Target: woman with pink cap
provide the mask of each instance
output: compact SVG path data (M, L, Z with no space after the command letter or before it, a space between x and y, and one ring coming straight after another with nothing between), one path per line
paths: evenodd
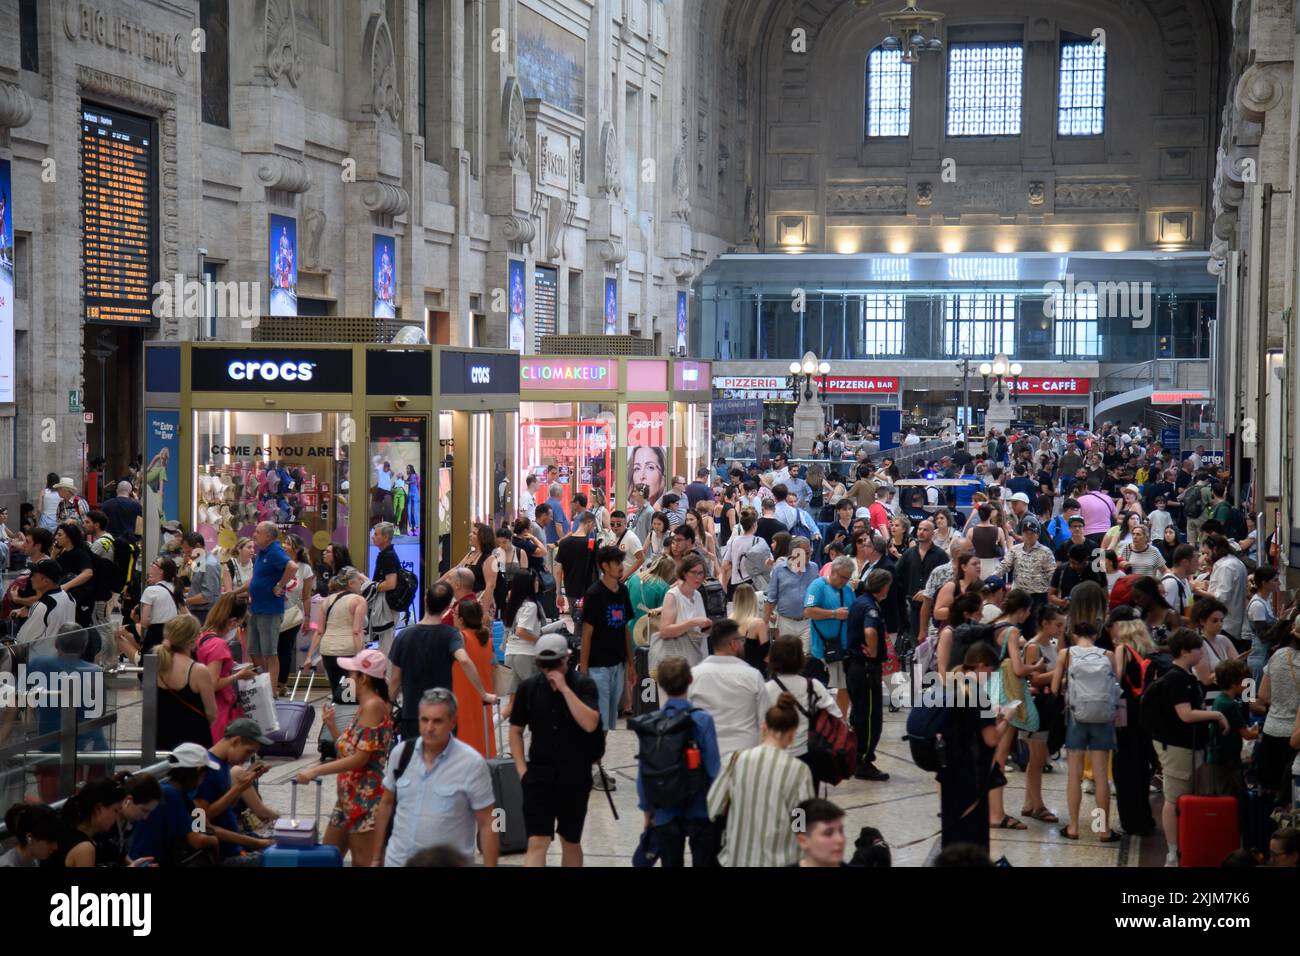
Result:
M338 798L322 842L338 847L343 855L350 851L354 860L370 861L375 853L375 813L383 794L382 779L394 731L387 687L389 661L380 650L364 649L354 656L338 658L337 664L350 675L359 707L351 724L341 735L335 723L332 704L326 703L322 717L337 741L338 758L299 773L295 779L300 785L325 775L338 774Z

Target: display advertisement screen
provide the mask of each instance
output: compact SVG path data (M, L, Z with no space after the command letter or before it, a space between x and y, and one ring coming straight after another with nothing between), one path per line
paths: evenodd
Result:
M12 221L13 211L12 207L11 164L6 160L0 160L0 402L14 402L15 342L14 319L14 255Z
M271 285L269 307L269 315L293 317L297 315L297 268L296 219L272 214L270 218L269 243L269 273Z
M687 293L680 290L677 294L677 339L676 344L679 352L684 355L688 348L688 326Z
M371 416L370 421L370 443L368 449L369 526L373 527L381 522L393 523L396 528L393 543L403 567L411 569L422 585L417 594L423 595L422 542L425 534L427 508L426 453L428 418L421 416ZM369 547L368 574L373 568L378 551L372 543Z
M607 278L605 282L604 309L604 335L613 335L618 333L618 286L617 279Z
M373 264L373 317L391 319L396 318L396 267L395 246L393 237L376 235L374 239Z
M508 269L508 296L509 302L508 349L522 352L525 347L525 331L526 297L524 263L516 260L509 260Z
M93 104L83 104L81 112L81 173L83 284L84 321L90 323L154 326L153 294L158 278L156 262L157 209L154 123L148 119Z

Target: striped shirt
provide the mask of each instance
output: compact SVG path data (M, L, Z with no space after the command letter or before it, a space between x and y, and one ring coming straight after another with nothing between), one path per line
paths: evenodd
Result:
M1119 557L1129 563L1129 573L1155 577L1166 570L1166 566L1163 556L1157 548L1150 544L1141 552L1134 550L1131 544L1121 547Z
M727 814L725 845L719 857L720 865L728 867L783 867L796 863L800 856L791 815L799 803L816 795L810 770L807 765L778 747L762 744L750 749L736 752L708 792L708 811L711 819Z

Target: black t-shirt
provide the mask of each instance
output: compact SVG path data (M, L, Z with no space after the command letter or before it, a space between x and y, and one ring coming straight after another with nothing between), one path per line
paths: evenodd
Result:
M65 863L68 853L81 844L94 841L78 828L63 824L60 828L60 832L55 852L39 864L41 868L62 869L67 867Z
M403 733L408 736L413 728L418 728L418 702L425 691L437 687L452 689L452 670L456 651L464 647L463 636L456 628L441 624L432 625L418 624L402 629L395 637L389 656L392 664L401 668L402 710Z
M1197 749L1204 747L1206 740L1206 729L1211 725L1204 723L1186 723L1177 717L1176 706L1180 703L1188 703L1194 711L1204 708L1204 692L1199 680L1195 675L1175 665L1145 693L1156 695L1163 712L1156 722L1156 739L1170 746Z
M124 536L134 535L136 527L136 520L142 515L142 508L139 502L129 498L119 497L113 497L102 503L101 509L107 518L107 530L115 539Z
M634 611L628 588L621 583L616 591L611 591L602 581L598 581L585 592L582 620L584 626L592 625L591 645L588 654L588 667L614 667L627 661L628 625L632 619Z
M762 517L758 519L755 533L767 543L771 547L774 535L782 531L790 531L784 524L784 523L774 517Z
M973 461L973 457L963 449L956 452L952 457L953 464L959 469L964 468L969 462Z
M590 584L591 567L594 554L594 539L583 536L570 535L561 540L557 546L556 557L564 576L564 592L571 600L585 593Z
M394 547L390 546L380 551L376 557L375 570L373 577L376 584L381 584L389 574L397 574L401 569L401 564Z
M545 549L531 538L513 537L512 544L526 555L528 567L535 571L540 572L545 570Z
M1092 581L1105 588L1106 582L1104 575L1099 574L1092 569L1090 565L1086 565L1081 571L1076 571L1067 563L1057 568L1051 579L1051 586L1055 588L1059 597L1068 598L1074 587L1086 581Z
M563 695L551 688L544 673L538 673L520 684L514 699L511 720L512 726L529 728L532 733L528 756L529 773L534 766L555 768L563 775L581 779L590 775L591 761L585 756L587 733L575 720ZM593 709L599 709L599 696L596 684L590 677L569 670L566 674L567 683L582 703Z
M86 570L93 570L93 559L89 548L84 545L64 551L57 560L64 574L70 576L75 576ZM78 605L86 605L92 601L94 588L92 575L91 579L71 590L69 594Z

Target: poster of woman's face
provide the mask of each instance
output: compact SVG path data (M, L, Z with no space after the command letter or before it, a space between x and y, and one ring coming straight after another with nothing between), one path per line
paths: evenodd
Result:
M629 489L639 484L646 484L650 490L646 502L654 506L665 490L666 456L663 448L651 446L635 446L629 450L628 467L628 477Z

